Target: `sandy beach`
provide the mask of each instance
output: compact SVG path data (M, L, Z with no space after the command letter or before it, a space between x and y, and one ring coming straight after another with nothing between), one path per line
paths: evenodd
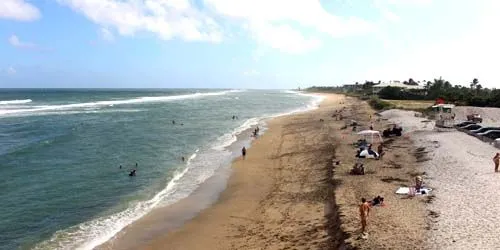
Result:
M430 249L498 249L500 242L500 222L497 218L500 207L496 201L500 198L497 191L500 187L500 177L498 173L494 173L492 158L498 150L492 146L462 132L455 131L444 133L422 133L415 138L416 142L428 152L432 160L424 162L424 167L428 175L429 185L436 187L435 193L436 197L435 201L428 205L429 212L433 214L433 224L428 236Z
M331 228L332 224L337 226L335 213L325 205L325 201L333 202L333 185L331 181L332 169L331 160L334 155L334 140L331 128L318 120L334 107L338 107L341 96L329 95L317 110L305 113L273 119L269 124L269 130L252 144L245 159L238 159L233 164L233 171L226 188L217 202L181 227L146 244L143 249L286 249L290 248L301 249L336 249L340 242L332 241L331 235L337 232L336 228Z
M408 249L421 249L424 242L426 222L425 198L403 199L393 192L401 185L411 185L414 176L422 174L417 169L417 160L413 153L415 148L407 137L390 138L385 144L386 155L381 161L366 159L367 175L355 176L348 174L355 160L356 148L351 144L360 138L350 127L345 128L345 124L355 119L359 124L358 131L368 128L370 124L381 131L388 122L380 119L366 103L340 95L325 95L325 99L317 110L271 119L268 124L270 130L253 142L246 159L235 159L226 187L215 204L208 203L202 212L187 212L192 203L204 199L203 193L198 193L169 207L158 209L125 229L113 240L98 249ZM387 205L383 207L374 207L369 221L368 238L361 238L358 208L362 196L369 200L378 195L383 196ZM335 110L343 109L343 121L332 117ZM151 236L138 239L136 235L144 234L145 230Z
M432 198L427 205L428 225L425 244L425 249L498 249L500 228L500 223L496 218L500 206L495 201L500 197L496 192L500 187L498 172L494 173L492 158L498 150L491 145L465 133L452 129L445 132L438 132L430 129L434 126L427 126L421 122L422 118L415 117L411 111L392 110L386 111L384 115L394 122L400 122L415 131L409 137L419 149L421 153L421 168L425 173L425 182L434 189ZM495 124L497 115L500 110L495 108L456 107L457 120L465 120L465 115L472 112L481 114L485 119L485 124Z

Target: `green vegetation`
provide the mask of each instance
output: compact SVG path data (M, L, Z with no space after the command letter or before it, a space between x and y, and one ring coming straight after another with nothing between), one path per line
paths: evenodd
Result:
M500 89L493 89L483 88L478 79L473 79L468 86L452 85L449 81L439 78L432 81L427 81L423 89L418 90L414 89L394 87L386 87L377 91L375 87L378 83L367 81L363 84L357 83L340 87L313 87L305 90L308 91L341 93L365 98L376 94L380 99L397 100L421 100L434 101L439 98L443 99L448 103L453 103L457 105L466 105L484 107L500 107ZM408 85L419 85L411 77L408 81L404 81L403 84ZM380 102L369 100L375 104Z
M310 87L306 89L305 90L305 91L314 92L331 93L339 93L343 92L343 88L342 86L336 87L328 87L316 86L312 86L314 87Z
M394 105L386 101L382 100L375 96L373 96L369 99L368 103L370 106L376 110L381 110L394 108Z
M500 89L493 89L483 88L477 79L473 79L469 87L458 85L453 85L449 82L441 78L436 80L435 78L433 82L428 81L425 86L425 94L421 95L397 88L388 87L381 90L379 93L380 98L398 100L434 100L441 98L447 102L454 103L458 105L466 105L484 107L500 107Z

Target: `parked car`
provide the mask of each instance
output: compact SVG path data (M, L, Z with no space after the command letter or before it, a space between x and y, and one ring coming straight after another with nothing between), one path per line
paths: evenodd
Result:
M471 124L475 124L474 122L468 121L464 121L466 122L462 122L455 125L455 126L459 127L463 127Z
M478 123L482 123L483 119L482 118L479 114L469 114L471 115L467 115L467 120L470 121Z
M402 134L402 128L396 124L391 124L389 128L385 129L382 134L384 138L385 137L396 136L401 136Z

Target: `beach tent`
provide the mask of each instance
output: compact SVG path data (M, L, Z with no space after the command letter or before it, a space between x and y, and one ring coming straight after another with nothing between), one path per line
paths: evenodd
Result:
M373 144L377 139L379 143L383 142L382 136L381 136L379 131L373 130L364 130L359 132L356 134L363 136L366 141L371 144Z

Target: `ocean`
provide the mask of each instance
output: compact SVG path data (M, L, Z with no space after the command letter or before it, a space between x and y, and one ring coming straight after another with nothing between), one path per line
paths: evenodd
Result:
M0 91L0 175L4 177L0 184L0 249L91 249L107 241L127 225L135 221L156 207L166 206L186 197L220 168L229 168L232 160L238 155L242 145L248 145L251 139L249 131L258 126L264 131L267 118L315 108L320 101L319 97L291 91L223 90L167 90L163 89L125 90L12 89ZM137 176L129 177L129 171L136 168Z

